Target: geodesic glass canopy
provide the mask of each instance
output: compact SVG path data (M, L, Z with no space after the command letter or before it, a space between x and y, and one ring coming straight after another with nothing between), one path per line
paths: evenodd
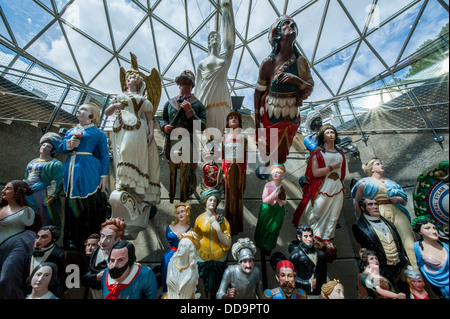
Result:
M163 91L160 106L179 91L173 80L184 69L196 70L198 63L207 56L207 36L211 30L220 30L220 0L0 0L0 65L3 78L72 115L78 103L88 95L102 102L110 95L120 93L119 67L130 68L130 51L137 56L140 70L147 74L155 67L162 77ZM305 110L320 107L328 110L328 119L340 117L341 124L345 124L347 115L354 118L355 114L373 104L379 105L406 93L410 88L397 86L406 81L422 81L447 75L448 84L448 0L232 0L235 19L236 43L231 67L228 73L228 82L232 96L244 96L243 108L253 110L253 94L260 63L271 51L267 38L269 28L279 15L289 14L296 22L300 30L296 45L310 64L315 82L314 92L304 105ZM430 50L443 52L432 64L434 69L427 68L427 73L410 73L411 64L427 56ZM359 94L364 91L376 90L374 94L367 94L363 100L348 100L350 94ZM400 107L414 106L414 101L410 100ZM436 103L448 103L448 89L444 101ZM0 114L0 118L9 118Z

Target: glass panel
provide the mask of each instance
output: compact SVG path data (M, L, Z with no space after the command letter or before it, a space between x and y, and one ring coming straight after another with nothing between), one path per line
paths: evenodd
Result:
M359 35L350 21L336 1L331 1L328 10L327 16L325 21L316 55L316 60L328 54L359 37Z
M77 0L72 3L62 17L70 24L79 29L105 46L111 49L112 45L106 17L103 2L99 1L81 0ZM123 20L128 21L130 20L124 18ZM126 6L123 7L125 10Z
M299 34L297 40L302 49L305 53L309 61L311 61L315 46L322 16L325 4L325 1L318 1L299 14L294 17L294 19L297 25L299 30Z
M12 40L8 31L5 24L4 25L3 19L0 19L0 36L4 38L8 41L12 42Z
M156 43L161 70L161 72L164 72L172 60L174 56L180 49L185 42L184 40L156 20L153 20L153 25L156 38ZM166 39L170 39L170 41L165 41Z
M388 0L378 0L369 28L370 31L373 27L377 27L380 23L386 20L402 9L406 6L415 1L411 0L394 0L396 1Z
M167 78L175 79L178 75L179 76L182 71L187 69L195 72L193 69L191 56L190 53L188 46L185 46L183 50L177 58L175 63L173 63L164 76Z
M249 39L266 29L269 29L278 17L273 8L267 1L262 2L262 1L257 2L253 1L253 6L251 9L251 13L250 18L248 22L250 26L248 36ZM248 8L248 4L246 4L244 12L247 12Z
M180 0L164 0L154 11L154 15L158 16L168 24L181 33L186 35L186 17L184 5L184 1Z
M429 1L427 6L413 35L404 53L403 57L407 57L416 51L428 40L433 40L439 36L445 26L447 26L446 30L448 33L448 29L449 17L448 12L436 1ZM447 49L448 47L448 39L447 41Z
M26 71L30 66L32 62L28 59L23 57L24 56L20 56L17 60L15 60L14 64L10 66L10 67L15 70L7 70L5 75L3 75L4 77L13 83L16 84L23 78L23 72L20 71Z
M52 16L47 13L47 12L34 2L25 0L16 0L14 1L2 1L2 9L7 19L11 29L17 42L20 47L23 47L38 34L41 29L42 29L52 20Z
M70 0L57 0L55 1L58 12L59 12L66 6L69 1ZM51 1L52 0L47 0L43 1L41 0L48 8L52 8Z
M0 65L3 66L7 66L13 59L16 55L16 53L15 52L0 44Z
M44 33L40 38L29 47L27 51L34 57L48 65L76 80L81 81L79 74L72 57L64 37L58 24L54 24L51 28ZM73 50L78 50L77 46L73 46Z
M314 89L311 95L304 103L307 102L319 101L331 98L333 96L332 95L328 89L316 74L316 71L312 70L311 69L311 73L314 81Z
M287 14L290 15L309 3L314 2L310 0L286 0L289 2L287 10ZM277 7L282 11L284 8L284 4L282 6L280 5ZM305 10L309 10L310 9L309 7Z
M393 65L396 62L399 55L415 21L419 12L422 3L415 6L377 30L369 36L368 35L367 39L378 53L389 66Z
M118 94L121 92L120 79L120 74L119 67L115 59L110 63L109 63L105 69L101 73L91 84L91 87L95 88L103 92L106 92L110 94ZM130 67L129 64L121 60L123 66L127 71ZM139 55L138 57L138 64L139 62Z
M187 10L188 12L189 30L191 34L198 29L201 24L215 9L209 1L195 1L195 3L192 1L188 1L188 6ZM212 24L210 29L208 26L207 34L209 31L214 29L214 24ZM215 24L215 16L211 19ZM185 23L184 17L183 13L183 22ZM183 7L184 9L184 2Z
M69 42L71 46L82 75L84 83L90 83L92 79L97 73L111 58L111 54L95 44L79 33L69 28L66 28L66 33Z
M321 74L327 83L333 91L336 94L344 78L344 76L348 68L355 51L357 44L354 45L332 56L319 64L315 65L316 70Z
M41 3L51 11L54 12L54 7L53 9L52 1L50 0L40 0L39 2ZM61 1L55 1L56 3L57 11L58 9L58 3L61 3L62 4L63 1L59 0ZM61 4L61 9L63 6Z
M128 60L130 60L130 52L136 55L139 67L147 69L149 73L152 68L158 68L151 29L150 23L149 21L145 21L136 32L133 36L127 43L119 54ZM162 37L162 34L155 33L156 38ZM161 52L159 52L160 56L161 58Z
M208 42L208 36L210 32L209 30L213 30L214 28L214 24L212 21L214 20L210 20L210 22L203 28L198 31L193 38L194 41L200 46L205 48L205 49L207 53L208 46L207 40ZM236 43L238 42L236 39Z
M266 36L263 36L249 43L248 46L250 48L256 59L258 64L261 64L263 60L267 58L270 54L272 49L268 41ZM250 64L254 63L254 59L248 60L248 64ZM257 72L256 74L254 74L255 79L254 81L255 83L258 75L258 73Z
M111 27L113 34L116 49L118 49L122 46L124 42L137 25L144 18L145 14L139 7L132 2L126 2L126 3L114 1L109 1L105 3L107 3L108 7L108 11L111 23ZM147 38L151 38L151 33L147 33Z
M349 13L352 17L357 26L361 33L363 32L365 25L372 7L373 1L371 0L342 0L342 2Z
M366 44L362 43L357 53L350 70L340 91L338 94L342 94L350 89L362 84L371 79L377 75L385 70L385 68L374 54Z
M236 69L240 59L242 53L242 49L240 49L235 51L231 66L228 74L231 84L234 84L235 92L231 95L245 96L243 104L248 106L249 108L253 109L253 98L254 90L252 87L250 90L246 89L238 89L244 87L246 83L250 85L254 85L256 83L259 71L258 66L254 63L247 63L244 61L252 61L249 53L246 49L243 54L243 58L240 66L238 74L236 74ZM236 82L235 84L233 80L231 80L236 78L245 83ZM244 92L251 92L250 96L246 96Z
M163 81L163 85L161 101L159 107L158 106L158 111L162 113L165 103L170 99L177 96L179 93L179 89L177 85L173 84L169 84L169 82L167 81Z

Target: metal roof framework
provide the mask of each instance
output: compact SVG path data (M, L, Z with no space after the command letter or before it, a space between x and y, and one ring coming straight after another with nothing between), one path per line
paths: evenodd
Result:
M177 90L173 80L183 67L195 70L197 65L207 54L205 39L210 30L220 29L220 0L126 0L93 2L88 0L20 0L12 2L0 0L0 53L7 57L0 57L1 75L17 85L36 83L38 95L73 115L80 102L87 98L97 100L100 105L108 100L109 96L119 92L119 66L130 67L129 51L137 54L141 71L149 73L154 66L162 76L164 94L162 99L172 97ZM405 80L399 71L407 68L417 50L417 44L427 24L433 22L438 30L448 21L448 0L400 0L396 2L381 0L233 0L237 39L228 81L231 94L245 96L244 107L253 109L251 98L260 62L270 51L267 41L267 34L273 21L280 15L288 14L298 23L301 32L296 45L311 67L316 84L315 92L305 104L303 112L313 108L333 109L328 119L355 113L348 99L344 99L345 108L339 101L378 81L383 82L384 90ZM65 47L64 64L38 50L46 45L46 40L52 43L46 46L52 53L55 43ZM135 19L129 23L127 30L119 34L118 10L136 13ZM95 61L95 55L104 55L102 63L87 67L85 56L78 53L83 50L79 43L89 47ZM173 39L175 50L168 55L163 45L164 38ZM97 21L86 21L84 17L88 12L80 9L92 8ZM336 28L343 40L331 43L330 36L333 32ZM367 58L366 65L379 65L373 70L362 70L366 64L359 62ZM115 78L105 90L104 83L112 74ZM262 12L273 20L257 21ZM56 85L59 96L48 98ZM136 43L144 34L146 38L145 45ZM30 24L29 29L18 27L28 20ZM25 11L18 12L25 3L28 12L21 18ZM448 47L448 35L440 40ZM98 30L94 31L85 25L95 25ZM73 18L79 9L77 19ZM336 79L337 72L341 78ZM390 35L388 31L397 33Z

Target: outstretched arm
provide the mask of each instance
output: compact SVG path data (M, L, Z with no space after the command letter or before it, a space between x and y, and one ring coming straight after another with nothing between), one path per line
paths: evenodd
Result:
M231 61L233 55L235 43L235 27L233 10L232 5L232 0L223 0L221 5L222 9L223 27L223 34L224 46L226 51L226 55L229 61Z
M105 113L106 116L110 116L117 110L123 110L125 109L125 105L123 103L117 102L113 102L106 108Z

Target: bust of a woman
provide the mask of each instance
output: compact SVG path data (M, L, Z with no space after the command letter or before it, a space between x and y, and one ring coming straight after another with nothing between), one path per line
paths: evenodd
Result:
M198 282L199 276L197 262L197 251L200 247L198 236L194 231L189 231L180 235L180 241L178 247L178 249L171 258L168 267L166 284L167 282L167 299L195 299L196 297L195 293Z
M32 291L30 295L28 295L26 299L60 299L53 294L53 293L49 291L49 286L50 286L56 283L57 271L58 273L56 264L49 262L45 262L40 264L35 268L30 276L26 282L31 283Z
M227 266L227 252L231 246L231 231L230 226L227 220L223 215L218 213L216 209L219 204L221 199L219 191L211 189L201 193L201 201L205 207L205 212L196 218L194 229L198 235L200 240L200 248L198 252L199 258L198 264L200 277L204 278L205 290L205 295L214 298L216 294L220 284L222 276Z
M342 283L338 282L340 281L335 279L333 280L328 282L322 285L321 290L321 294L324 300L325 299L345 299L344 290Z
M414 243L414 249L418 267L426 279L430 284L434 292L441 298L449 299L449 245L440 241L436 228L436 224L434 220L426 216L421 216L415 218L411 224L414 231L420 235L422 238Z

